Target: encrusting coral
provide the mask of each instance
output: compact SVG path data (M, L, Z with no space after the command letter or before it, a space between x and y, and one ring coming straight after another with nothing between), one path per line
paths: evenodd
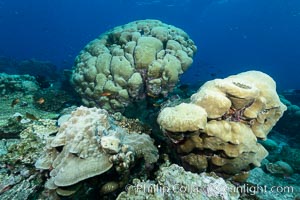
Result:
M92 177L103 174L113 168L121 175L128 174L130 167L134 165L136 161L142 159L149 165L157 161L158 157L158 150L153 144L152 140L147 134L129 133L115 125L106 110L94 108L88 108L81 106L71 113L70 118L61 125L56 136L48 139L45 151L35 164L36 168L46 170L50 170L50 178L45 185L47 189L58 189L61 194L64 188L57 188L71 186Z
M32 199L39 191L41 185L43 181L43 175L34 169L34 164L40 153L40 149L44 147L44 139L48 136L57 132L57 128L55 125L56 120L44 119L40 119L38 120L26 125L27 127L19 134L20 140L16 139L10 139L0 141L4 142L7 152L0 151L0 173L0 199Z
M199 200L201 199L212 200L235 200L239 199L239 193L234 187L231 183L226 182L221 178L217 176L213 173L204 173L198 174L185 171L183 168L175 164L171 164L173 165L167 166L162 165L156 175L155 181L148 180L146 181L142 181L138 179L134 179L132 185L128 185L127 190L119 194L117 200L153 199L157 200L172 199L180 200L191 199Z
M213 171L223 173L231 176L244 171L248 171L252 165L256 166L260 166L261 160L267 156L268 152L257 142L257 138L265 139L267 135L286 109L286 107L280 100L276 92L276 85L273 79L268 75L258 71L250 71L220 79L216 79L205 83L196 93L191 96L191 103L183 103L174 107L168 107L163 109L160 113L157 120L164 132L171 140L175 144L177 152L180 156L184 166L195 171Z
M154 97L161 95L165 96L172 90L179 79L180 74L187 70L193 61L193 56L196 51L196 47L194 43L184 31L171 25L165 24L157 20L139 20L115 28L101 35L96 39L90 42L80 53L76 58L72 77L71 81L75 89L81 97L84 104L88 106L97 106L105 109L109 111L122 111L129 103L146 98L147 96Z

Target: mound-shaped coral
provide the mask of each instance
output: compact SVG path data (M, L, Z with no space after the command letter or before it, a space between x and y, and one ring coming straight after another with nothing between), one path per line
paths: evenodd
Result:
M262 159L266 157L268 153L257 141L257 138L265 138L269 132L282 115L286 108L281 102L276 92L276 85L272 78L266 74L258 71L249 71L223 79L215 79L204 84L191 98L191 103L187 104L183 103L177 106L165 108L161 111L158 117L158 122L166 135L175 143L178 152L184 165L193 170L198 171L208 170L233 175L240 172L249 170L251 165L259 166Z
M49 139L44 154L37 161L35 165L37 169L46 169L50 170L50 177L45 186L50 189L56 189L57 187L64 187L71 186L84 180L104 173L113 168L121 175L128 173L131 166L138 160L143 159L146 164L151 164L157 161L158 157L158 150L153 144L152 140L147 134L128 133L114 124L106 111L101 109L93 108L79 107L76 111L72 112L71 117L65 122L61 126L56 136ZM63 189L59 188L59 192Z
M173 26L165 24L157 20L142 20L132 22L122 26L119 26L101 35L96 39L90 42L80 53L76 58L74 69L71 81L77 91L82 98L83 103L88 106L98 106L105 109L122 111L131 102L138 100L143 99L147 96L155 97L161 95L167 95L170 90L172 90L179 79L179 75L186 71L193 61L192 57L196 51L196 47L194 43L184 31Z

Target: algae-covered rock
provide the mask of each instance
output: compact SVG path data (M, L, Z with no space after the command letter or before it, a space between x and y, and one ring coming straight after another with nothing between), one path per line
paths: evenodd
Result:
M39 88L38 84L33 76L27 75L9 75L4 73L0 73L0 94L3 95L12 94L10 93L16 92L31 93L37 91Z
M12 138L19 138L19 136L20 132L26 128L26 125L22 123L18 120L18 116L21 116L19 115L17 116L11 116L6 120L0 120L3 122L0 122L0 138L7 138L5 139Z
M56 120L41 120L28 124L26 128L20 134L20 139L12 139L2 140L7 151L0 155L0 199L34 199L37 195L43 182L43 176L40 172L35 169L34 164L38 158L40 154L40 150L43 148L45 140L49 135L57 132L57 128L55 125Z
M235 190L233 185L224 181L225 180L221 178L212 173L212 174L203 173L199 174L195 174L190 172L185 171L183 168L175 164L168 166L162 166L158 172L157 172L155 181L147 180L148 181L143 181L136 179L133 181L132 185L128 185L126 192L122 192L117 198L117 200L134 199L157 199L161 200L166 199L175 199L180 200L191 199L200 200L204 199L211 200L230 200L239 199L239 193Z
M296 198L299 194L300 188L298 179L300 178L299 174L295 174L287 178L275 176L271 174L266 173L260 168L256 168L250 171L250 175L245 184L238 187L239 191L244 194L248 193L249 198L264 199L280 200L285 199L298 199Z
M294 172L293 168L287 163L283 161L277 161L274 163L270 163L266 164L266 169L272 174L278 175L281 176L289 176L293 174Z
M282 160L283 161L287 162L297 173L300 173L300 150L296 148L292 148L288 146L283 146L279 156Z
M10 140L6 140L7 153L0 156L0 161L13 165L15 165L19 163L24 164L33 165L39 156L40 154L40 149L43 148L45 140L49 135L56 133L58 128L55 126L56 120L40 120L30 124L19 134L20 140L17 142L9 143Z
M63 90L59 90L49 87L51 88L47 88L38 91L33 94L33 103L36 108L43 111L52 112L57 112L62 110L67 105L72 105L72 104L76 105L77 101L74 96L70 95L71 94Z

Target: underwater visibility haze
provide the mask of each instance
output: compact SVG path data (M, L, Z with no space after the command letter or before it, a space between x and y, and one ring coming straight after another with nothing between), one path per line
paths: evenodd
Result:
M270 200L300 199L300 137L299 133L300 123L300 0L67 0L26 0L0 0L0 189L0 199L213 199L266 199Z
M40 1L30 0L25 2L21 1L1 1L0 2L0 22L1 26L0 55L21 59L35 58L39 60L47 60L62 68L71 67L75 57L85 44L102 33L116 26L140 19L157 19L181 28L187 32L199 47L189 76L195 74L206 80L207 73L215 73L219 76L224 76L244 70L255 69L264 71L274 77L282 89L295 88L299 84L298 71L300 52L298 48L300 41L298 36L300 32L299 11L300 3L296 0L208 0L157 0L143 0L139 1L129 0L96 1L92 0L86 2L78 0L50 1ZM206 69L210 67L217 69Z

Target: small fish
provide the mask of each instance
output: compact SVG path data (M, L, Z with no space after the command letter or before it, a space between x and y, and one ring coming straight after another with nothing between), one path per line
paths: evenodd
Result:
M113 94L110 92L105 92L100 95L102 96L107 96L105 97L110 96Z
M155 95L148 92L147 95L148 96L153 98L157 98L158 96Z
M41 97L42 98L39 98L36 102L36 103L41 104L43 104L45 101L45 99Z
M156 107L160 107L162 105L158 103L154 103L153 106Z
M27 112L26 113L26 118L33 120L38 120L38 118L34 116L34 115Z
M12 108L21 101L19 100L21 99L17 98L13 100L11 104L11 106Z

